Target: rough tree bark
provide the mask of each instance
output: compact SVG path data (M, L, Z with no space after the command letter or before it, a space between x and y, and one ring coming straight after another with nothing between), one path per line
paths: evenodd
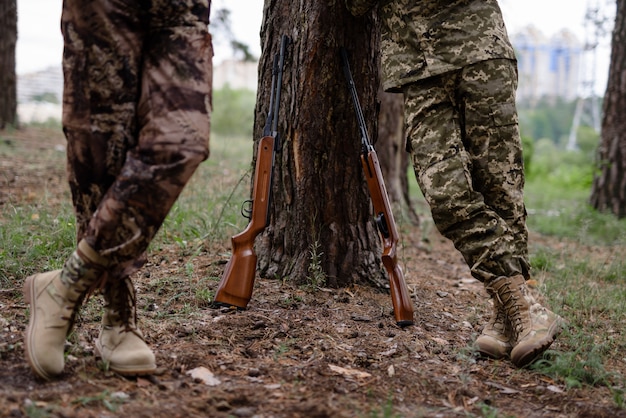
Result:
M366 280L381 285L386 282L380 261L381 245L372 219L371 202L359 160L360 140L353 107L341 67L339 52L341 45L349 51L352 69L366 120L370 122L368 128L371 133L376 119L375 97L379 81L376 52L378 44L375 15L354 19L346 9L343 1L327 1L311 2L287 0L265 0L261 37L262 54L259 64L259 82L255 115L255 138L260 138L268 109L273 57L280 45L281 36L286 33L292 40L287 55L280 108L279 129L282 141L282 150L277 156L274 178L270 225L257 241L258 266L261 277L286 278L296 283L306 283L311 267L321 268L326 277L326 287L341 287ZM313 252L319 255L319 260L312 256Z
M626 50L623 45L626 40L626 0L617 0L616 18L612 38L612 48L608 82L603 104L603 117L601 133L601 141L598 151L598 173L594 178L590 200L593 207L600 211L613 213L619 218L626 218L626 120L623 115L626 108Z
M0 3L0 129L4 129L7 125L15 125L17 121L16 64L15 57L17 34L17 5L16 0L2 0Z

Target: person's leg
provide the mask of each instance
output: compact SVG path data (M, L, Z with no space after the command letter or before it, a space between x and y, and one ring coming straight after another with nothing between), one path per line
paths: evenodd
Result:
M410 85L404 89L407 148L411 153L416 178L432 212L434 222L441 233L451 240L464 257L474 277L484 283L501 275L519 273L515 265L505 265L492 273L495 261L490 253L495 253L502 257L510 257L510 248L511 235L507 224L497 213L487 206L481 192L474 189L472 159L463 142L465 121L458 102L457 85L461 72L455 72ZM494 305L494 315L484 328L478 346L482 354L497 358L506 357L511 349L509 328L500 305Z
M460 72L453 72L408 85L404 88L407 147L410 152L417 181L430 208L434 222L440 232L454 243L455 247L460 251L471 270L473 276L483 282L502 276L510 276L523 273L519 262L513 258L512 242L514 237L507 223L491 208L486 204L483 194L474 187L471 156L464 147L462 122L456 90Z
M212 47L208 28L208 1L193 3L193 7L186 2L152 1L148 10L145 2L121 2L70 0L65 5L62 25L65 42L64 57L65 90L63 123L68 145L68 175L77 218L77 240L85 239L100 254L111 258L115 266L133 263L143 254L185 185L197 167L208 155ZM134 267L126 266L126 272Z
M517 84L517 74L514 60L499 59L481 62L468 66L461 71L457 88L462 118L464 144L471 158L472 177L474 186L482 195L486 205L505 221L513 238L509 243L510 252L521 268L521 274L510 275L487 281L485 285L494 305L494 314L475 342L480 352L491 357L502 357L510 347L511 360L518 366L524 366L548 348L560 330L561 318L534 301L525 282L530 276L528 257L528 232L526 226L526 213L523 196L524 178L523 156L515 100Z
M498 59L480 62L466 67L461 71L458 84L459 107L461 116L464 145L470 156L473 186L483 197L485 204L496 213L508 226L513 238L510 242L511 252L520 263L525 277L529 279L528 246L528 233L526 225L526 212L523 193L524 177L523 154L515 100L517 84L516 62L506 59Z
M83 239L93 216L105 195L119 175L126 160L127 152L137 145L137 102L140 92L141 51L143 43L141 16L131 2L120 2L77 0L64 0L61 29L64 39L63 63L64 77L63 108L63 127L67 142L67 173L77 224L77 241ZM114 235L115 227L110 231L99 231L104 234Z
M128 149L123 166L92 216L84 238L101 254L111 258L118 264L133 260L145 251L180 194L199 164L207 158L210 126L211 72L212 46L207 27L208 19L208 2L195 2L195 8L182 7L187 4L162 0L152 2L143 26L146 32L143 40L136 117L136 145Z
M154 369L154 356L137 331L133 315L118 314L135 310L134 294L127 278L143 264L145 250L193 171L208 154L208 115L210 108L210 73L211 45L205 22L208 18L208 7L197 6L192 39L186 39L195 46L187 60L195 66L185 67L188 62L175 61L170 67L173 83L178 77L195 81L180 85L180 89L149 84L137 77L145 70L140 65L150 66L139 53L144 46L143 34L134 32L149 27L138 19L149 14L140 8L133 10L133 3L68 0L64 4L62 26L65 43L64 58L65 89L64 94L64 129L68 142L68 175L77 217L78 250L61 271L32 276L25 282L25 292L33 310L26 336L27 357L35 372L46 379L62 372L63 341L71 326L71 318L86 293L85 288L108 277L104 292L107 309L104 316L104 329L100 339L104 359L122 371L138 369L133 356L126 355L139 349L143 354L139 370L148 372ZM63 315L55 325L54 338L35 338L49 323L44 319L57 313L49 297L72 315ZM121 339L107 338L106 330L123 331ZM106 268L94 262L83 253L92 253ZM158 97L171 94L173 98L154 102ZM173 105L194 114L190 118ZM164 123L178 122L171 126L159 126L158 120ZM184 41L171 49L186 47ZM136 104L141 93L140 110ZM153 52L150 58L154 60L158 53ZM133 148L133 158L127 158ZM79 283L73 288L66 284ZM157 44L152 49L163 48Z
M510 243L511 250L513 257L519 260L522 273L528 278L527 241L528 235L525 223L526 213L523 198L524 175L522 152L515 101L517 78L514 61L509 60L491 60L468 66L461 71L458 82L458 100L464 145L470 157L472 178L475 189L482 194L485 204L506 222L514 238ZM476 340L476 346L481 354L494 358L501 358L509 355L512 348L511 340L512 330L499 299L494 297L492 316Z
M87 232L87 239L93 236L96 246L119 261L121 265L132 262L149 244L175 201L197 167L208 155L211 62L212 50L207 28L208 8L199 3L193 11L184 7L178 11L179 3L154 1L151 9L145 11L147 30L142 52L141 82L137 116L139 133L137 145L128 154L120 176L116 180L92 219ZM104 288L105 310L102 330L96 343L97 352L113 371L123 374L151 373L156 367L154 356L145 343L136 321L136 297L133 285L128 276L131 271L115 271L117 280L110 280ZM114 236L97 233L119 224L125 225Z
M30 322L25 335L26 356L34 372L41 377L49 379L60 374L64 368L63 356L64 342L73 325L73 317L91 288L101 286L113 264L111 260L99 253L84 238L88 223L123 165L126 151L133 144L132 134L135 130L136 70L136 56L140 42L121 37L126 28L137 26L137 20L127 21L120 20L113 26L107 17L110 12L108 2L65 0L63 6L61 25L64 41L63 65L64 69L63 124L67 140L67 158L68 178L77 221L77 249L66 262L62 270L34 275L26 279L24 287L25 297L31 308ZM112 36L117 36L128 60L111 53ZM126 87L116 93L121 84Z
M518 284L516 280L528 271L515 242L516 234L498 212L489 206L482 192L475 187L474 170L472 158L473 152L468 152L465 131L467 122L463 113L464 105L459 94L459 86L463 80L462 71L431 78L408 86L404 89L408 140L416 176L421 189L431 208L434 222L441 233L452 241L457 249L462 253L474 277L482 281L493 300L495 315L485 328L478 345L480 351L487 355L503 358L513 346L512 361L519 366L525 365L549 346L559 331L560 318L533 301L524 284ZM493 283L500 283L501 294L493 287ZM515 298L504 297L511 292L515 292Z

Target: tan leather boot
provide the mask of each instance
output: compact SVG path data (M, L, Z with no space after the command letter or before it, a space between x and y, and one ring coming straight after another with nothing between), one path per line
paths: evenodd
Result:
M493 298L493 311L491 319L485 326L481 334L476 340L476 345L481 355L496 359L500 359L509 356L512 348L510 340L512 334L510 324L506 317L504 310L498 298Z
M31 367L36 374L44 379L49 380L62 373L64 366L64 350L65 340L72 328L76 312L89 290L96 286L103 273L107 260L101 257L85 242L81 240L77 249L66 262L62 270L57 270L33 275L27 278L24 284L24 296L26 303L30 304L30 315L29 324L25 332L25 356Z
M528 290L523 276L519 275L510 278L502 277L497 279L488 286L488 292L500 300L507 318L511 325L511 340L513 347L510 354L511 360L517 367L523 367L531 363L550 346L560 332L563 321L561 317L536 302Z
M133 284L128 277L122 280L109 281L104 289L105 309L102 321L102 329L96 344L96 349L98 354L111 370L123 375L143 375L153 373L156 369L155 356L144 340L143 335L136 325L136 302Z

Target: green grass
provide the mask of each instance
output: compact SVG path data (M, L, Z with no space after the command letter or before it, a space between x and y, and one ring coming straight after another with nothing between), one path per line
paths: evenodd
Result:
M74 220L70 207L63 207L57 212L50 211L44 205L40 206L10 207L11 216L3 216L10 221L1 224L0 230L0 285L8 288L15 277L24 277L37 271L42 271L60 268L64 260L69 256L70 250L73 246L75 233Z
M626 337L622 332L626 314L626 219L618 219L613 215L596 212L588 203L590 194L587 179L578 180L571 174L580 171L578 167L564 167L545 176L532 176L526 180L525 197L529 214L527 223L530 231L549 240L550 245L537 244L531 239L529 251L534 276L540 284L539 291L547 305L567 321L567 326L550 351L546 352L542 360L533 365L534 370L552 377L569 387L594 386L607 386L616 405L623 407L626 376L613 370L612 364L626 362ZM418 202L424 200L409 170L411 196ZM428 214L420 213L427 226L432 223ZM567 158L553 164L567 165Z
M211 140L211 157L201 165L175 204L152 244L151 250L175 243L179 245L183 254L188 254L199 246L194 244L204 240L224 240L244 228L248 220L241 215L241 205L248 198L251 179L250 172L253 144L250 138L240 137L222 137L214 135ZM0 286L5 289L14 287L17 280L35 272L60 268L75 244L75 221L68 192L66 199L54 198L45 192L27 203L10 201L0 206ZM10 141L0 140L0 157L13 159L20 151L9 145ZM65 164L65 154L56 152L45 155L53 164Z
M613 370L612 361L623 362L626 349L626 339L621 332L626 315L626 263L624 259L626 244L626 219L619 220L614 216L596 212L587 203L591 191L576 187L563 188L559 181L547 181L542 178L527 183L526 192L527 205L529 212L528 229L551 238L556 245L531 245L531 264L541 285L540 290L550 307L567 321L567 325L552 350L545 353L543 359L533 365L533 369L562 381L567 387L598 386L608 387L617 406L624 406L625 376Z
M596 212L589 204L590 190L577 188L566 189L552 183L537 180L528 183L525 192L527 209L529 213L528 225L531 230L547 235L578 240L582 243L604 245L626 245L626 219L618 220L614 215Z
M581 187L563 187L564 181L549 181L536 177L527 181L526 196L529 213L528 225L532 232L546 238L549 244L531 242L530 253L534 274L540 285L539 290L548 305L567 321L567 327L554 346L534 368L538 372L549 375L570 387L591 386L605 386L609 388L616 404L623 405L625 377L614 370L613 364L626 362L626 338L622 331L626 316L626 264L624 260L626 241L626 219L619 220L610 215L595 212L588 204L589 190ZM253 151L251 137L223 137L214 135L211 140L211 158L202 164L173 208L151 246L153 250L172 243L178 245L182 254L193 254L198 248L197 242L226 242L231 235L242 230L248 221L240 215L241 203L249 197L251 155ZM0 207L0 285L4 289L15 288L22 278L34 272L60 268L74 246L75 225L69 199L58 199L45 192L25 204L9 200ZM211 298L203 289L202 280L215 280L211 277L201 278L190 264L180 266L181 292L175 294L167 304L177 298L186 301L190 310ZM0 157L12 158L15 149L0 139ZM55 163L64 164L63 153L50 153L47 157ZM412 195L419 201L420 195L411 172L409 172ZM317 285L322 281L315 271L310 271L312 284ZM311 256L314 262L319 255L312 247ZM426 212L419 211L422 218L428 217ZM159 282L150 285L158 288Z
M247 221L241 214L241 205L248 198L251 179L251 162L253 150L253 144L251 138L213 136L211 140L211 157L201 165L188 184L168 216L154 245L162 243L170 244L174 240L183 246L196 239L220 239L220 237L229 236L244 227Z

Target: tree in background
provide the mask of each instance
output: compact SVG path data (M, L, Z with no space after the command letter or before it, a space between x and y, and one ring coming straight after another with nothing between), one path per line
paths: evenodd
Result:
M342 2L293 2L289 0L266 0L261 31L262 54L259 64L259 81L255 114L255 138L261 138L268 109L273 58L279 47L282 35L288 35L292 40L285 63L278 129L282 140L282 150L277 156L274 174L273 203L270 210L272 221L257 241L260 277L287 278L297 283L305 283L312 269L323 272L328 287L345 286L367 279L379 285L386 281L380 262L380 240L372 219L370 198L360 163L361 142L353 106L342 69L339 53L341 45L349 51L352 70L369 132L373 134L376 118L376 95L379 81L377 51L378 41L375 17L353 18Z
M7 125L16 125L17 103L16 74L16 62L15 57L17 37L17 4L16 0L2 0L0 3L0 129L4 129Z
M253 62L258 59L251 53L249 45L243 43L235 38L232 28L230 17L231 11L225 8L220 9L212 13L210 25L210 30L213 36L224 37L229 44L233 52L233 56L238 57L245 62Z
M612 47L608 81L603 104L603 114L601 134L601 142L598 149L598 171L594 178L590 200L593 207L600 211L613 213L619 218L626 218L626 119L624 115L626 108L626 50L624 46L626 39L626 0L617 0L616 18L612 36Z
M404 102L402 94L384 92L381 85L378 91L378 98L380 105L377 130L377 140L375 145L389 198L393 205L396 219L405 219L415 226L419 225L419 219L409 195L409 178L408 174L409 164L409 154L406 150L406 139L404 125Z

